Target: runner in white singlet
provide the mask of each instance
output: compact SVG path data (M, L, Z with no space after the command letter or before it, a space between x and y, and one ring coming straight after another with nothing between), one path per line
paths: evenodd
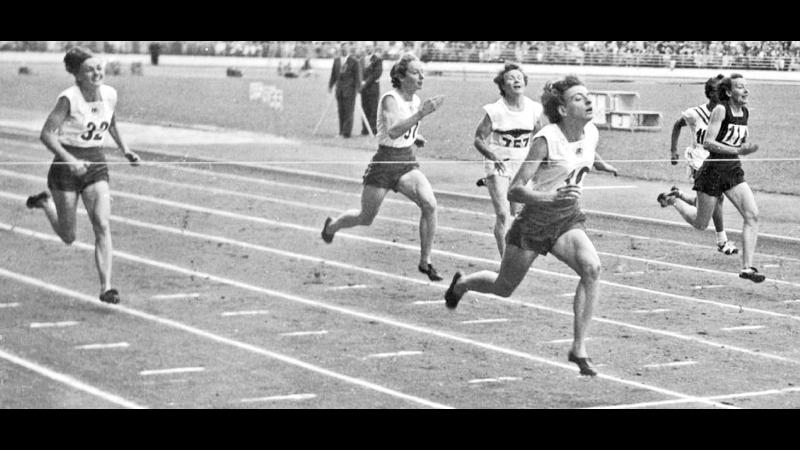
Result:
M508 186L528 153L532 136L543 126L543 106L524 95L524 90L527 85L527 77L517 64L507 63L493 80L500 90L501 98L483 107L485 114L475 132L474 146L484 157L485 177L479 181L479 185L485 184L488 188L496 216L495 226L493 230L499 252L503 255L505 248L505 236L507 231L522 205L507 199Z
M460 271L456 273L445 295L446 307L454 309L464 294L469 290L509 297L523 280L537 256L551 253L566 264L580 276L574 299L574 339L567 359L577 364L581 375L597 375L590 366L585 346L587 330L598 294L600 262L597 252L584 230L585 217L580 208L581 188L586 173L593 168L617 174L616 169L602 160L596 152L598 133L592 122L593 112L587 89L577 77L569 76L556 82L547 84L542 95L544 110L551 124L544 127L534 137L530 152L509 187L508 199L525 205L506 236L506 250L503 256L499 272L483 271L464 276Z
M45 145L55 156L48 173L48 190L29 197L26 203L27 207L43 209L53 229L65 244L70 244L75 240L76 228L76 212L79 197L83 201L95 233L95 260L100 280L100 301L117 304L120 300L119 292L111 287L112 255L112 243L109 223L110 213L110 199L108 169L102 148L106 132L110 134L123 154L136 167L140 159L123 141L116 126L115 113L117 94L114 89L104 84L104 63L95 57L85 48L73 47L65 54L64 61L66 70L75 77L76 85L61 93L41 132L41 139Z

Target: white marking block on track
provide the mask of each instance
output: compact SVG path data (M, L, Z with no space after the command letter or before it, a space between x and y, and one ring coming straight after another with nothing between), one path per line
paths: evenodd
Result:
M273 396L257 398L253 398L243 399L239 402L246 403L260 402L279 401L298 401L312 399L317 397L316 394L307 393L305 394L294 394L278 396Z
M387 358L401 356L408 356L419 355L424 352L418 351L398 351L400 352L381 353L368 355L364 358Z
M120 343L96 344L91 344L75 346L74 349L82 349L91 350L98 349L121 348L125 348L130 346L127 342L118 342Z
M58 327L62 327L75 326L80 322L74 321L63 321L61 322L53 322L41 323L35 322L30 324L30 328L45 328Z
M205 368L201 367L187 367L183 368L160 369L152 370L146 370L140 371L140 375L144 376L155 375L166 375L178 373L198 372L205 371Z

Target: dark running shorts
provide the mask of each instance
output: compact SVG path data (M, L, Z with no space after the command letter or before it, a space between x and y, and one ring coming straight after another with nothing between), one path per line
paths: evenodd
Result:
M719 197L726 191L744 182L744 172L739 161L719 161L711 159L706 159L695 175L693 190L705 193L714 197Z
M560 236L572 229L585 229L585 215L580 209L578 202L574 202L572 205L562 206L555 206L551 203L545 203L537 205L526 205L509 230L506 235L506 244L515 246L524 250L534 251L538 254L543 256L550 252Z
M48 174L48 188L52 190L69 191L81 193L91 184L101 181L109 182L108 168L102 147L84 148L63 145L64 148L72 155L79 159L91 162L86 174L82 176L76 176L71 173L69 166L56 157L50 167Z
M401 177L412 170L419 168L419 164L416 160L412 147L398 148L379 146L378 152L374 155L363 176L363 184L386 189L391 189L396 192L398 183Z

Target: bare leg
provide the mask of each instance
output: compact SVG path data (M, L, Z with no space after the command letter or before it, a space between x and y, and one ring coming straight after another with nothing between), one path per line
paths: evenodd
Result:
M407 197L420 207L421 212L420 225L419 223L421 248L419 267L427 267L431 262L430 256L437 226L437 212L436 214L437 203L431 186L428 180L420 170L414 169L401 177L398 183L398 191Z
M489 192L496 216L493 232L501 258L505 249L505 235L511 224L512 218L509 202L507 198L508 187L510 181L507 177L496 175L491 175L486 178Z
M488 293L504 297L509 297L523 280L531 265L538 255L536 252L522 249L513 245L507 246L501 262L499 272L487 271L481 271L462 277L453 288L458 297L470 290L475 292Z
M110 226L110 195L108 182L101 181L92 184L83 191L82 198L94 230L95 238L95 260L101 284L101 295L111 288L112 258L113 249Z
M753 257L756 246L758 234L758 219L759 211L752 191L746 182L736 185L724 193L737 209L743 218L742 237L743 237L742 260L743 268L753 267Z
M49 222L54 231L61 239L64 243L68 245L74 242L76 238L76 214L78 198L78 193L73 191L66 191L54 190L50 193L53 197L42 203L42 207Z
M600 261L595 248L582 229L573 229L560 236L552 250L553 255L564 262L580 276L580 280L576 289L573 305L574 315L574 337L571 351L576 357L583 358L587 357L585 342L588 329L599 293L599 276L601 269Z
M692 206L681 200L676 200L673 204L685 221L697 229L702 230L707 227L719 198L708 195L702 192L697 192L697 207Z
M349 228L357 226L370 226L378 213L381 205L388 191L387 189L366 185L363 188L361 198L361 210L354 209L348 210L343 213L327 227L327 231L332 234L343 228Z
M712 215L712 220L714 224L715 230L716 232L720 232L724 231L723 210L723 198L725 197L720 197L714 208Z

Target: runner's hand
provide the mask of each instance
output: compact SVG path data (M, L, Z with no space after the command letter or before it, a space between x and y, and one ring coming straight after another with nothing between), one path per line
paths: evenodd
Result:
M76 160L69 163L69 168L72 174L76 176L80 177L84 175L88 172L89 164L87 161L80 160Z
M679 155L676 149L672 149L674 150L671 150L671 164L673 165L678 165Z
M582 194L582 190L581 186L573 184L569 184L561 187L557 189L554 199L556 201L574 201L579 199Z
M427 99L422 103L421 110L423 116L427 116L437 110L442 104L444 100L444 95L438 95Z
M132 166L137 167L135 166L139 166L140 158L137 154L131 151L127 151L129 152L124 153L125 158L128 159Z

